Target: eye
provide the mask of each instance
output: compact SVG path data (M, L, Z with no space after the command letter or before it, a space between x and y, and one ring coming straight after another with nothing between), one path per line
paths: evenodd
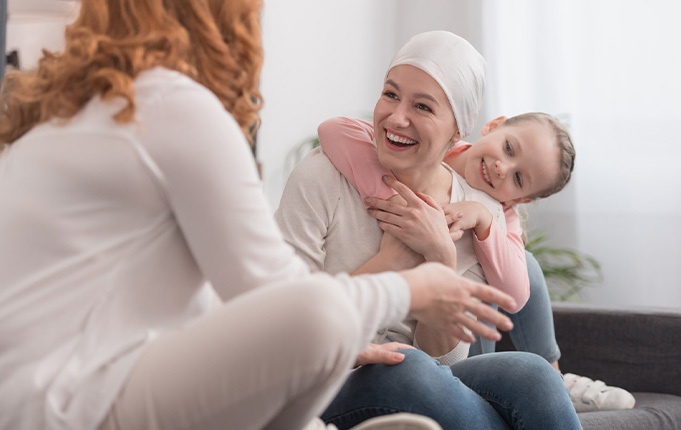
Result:
M516 172L514 176L514 180L516 184L517 187L521 188L523 187L523 183L521 174L518 172Z
M432 112L432 109L428 106L422 103L417 103L416 106L416 108L427 112Z
M383 96L384 96L391 99L398 99L398 97L395 92L394 92L390 90L387 90L383 92Z
M509 142L506 140L504 145L504 149L505 151L508 155L512 155L513 153L513 149Z

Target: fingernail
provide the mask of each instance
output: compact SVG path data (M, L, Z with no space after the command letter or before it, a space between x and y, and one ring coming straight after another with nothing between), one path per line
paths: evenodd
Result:
M371 199L372 198L368 197L366 199L365 197L365 202L367 203L371 203Z
M386 182L391 178L388 175L385 175L382 177L383 181L387 181Z

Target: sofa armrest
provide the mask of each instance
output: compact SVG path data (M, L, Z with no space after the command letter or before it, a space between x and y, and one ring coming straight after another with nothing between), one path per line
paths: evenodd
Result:
M554 303L553 308L556 336L562 355L559 362L562 371L574 373L605 381L609 385L618 386L633 392L650 392L681 395L681 311L656 309L625 309L605 308L591 305ZM497 350L506 350L513 349L506 335Z

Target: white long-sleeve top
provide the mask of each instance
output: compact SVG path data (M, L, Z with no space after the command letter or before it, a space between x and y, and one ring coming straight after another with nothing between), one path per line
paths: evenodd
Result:
M318 147L305 157L291 173L283 193L280 206L275 213L275 218L286 239L314 271L323 271L333 274L344 272L353 272L377 253L380 247L382 232L374 218L369 215L357 190L334 166ZM472 246L473 233L467 230L457 244L457 273L479 282L485 282L485 278ZM452 174L452 189L450 201L474 200L483 203L502 224L503 212L500 204L486 194L472 188L455 172L446 166ZM395 341L410 344L417 344L415 337L416 320L408 319L378 333L374 339L376 343ZM453 350L438 359L441 363L450 365L468 356L469 344L461 341Z
M122 105L121 101L106 102L94 97L79 114L67 121L54 120L36 127L0 154L0 429L95 429L108 410L139 354L157 337L177 329L208 311L217 294L223 301L269 283L311 276L308 267L283 240L263 195L252 154L238 125L209 90L179 73L159 68L142 73L135 83L136 121L121 127L111 117ZM408 311L409 292L403 278L392 272L376 276L336 277L356 305L365 335L358 342L358 349L381 327L402 320Z

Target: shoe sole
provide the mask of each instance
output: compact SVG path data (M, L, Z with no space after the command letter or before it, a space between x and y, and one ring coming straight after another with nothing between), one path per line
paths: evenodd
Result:
M399 413L373 418L362 423L350 430L443 430L442 427L433 420L427 417L419 415L407 413Z

